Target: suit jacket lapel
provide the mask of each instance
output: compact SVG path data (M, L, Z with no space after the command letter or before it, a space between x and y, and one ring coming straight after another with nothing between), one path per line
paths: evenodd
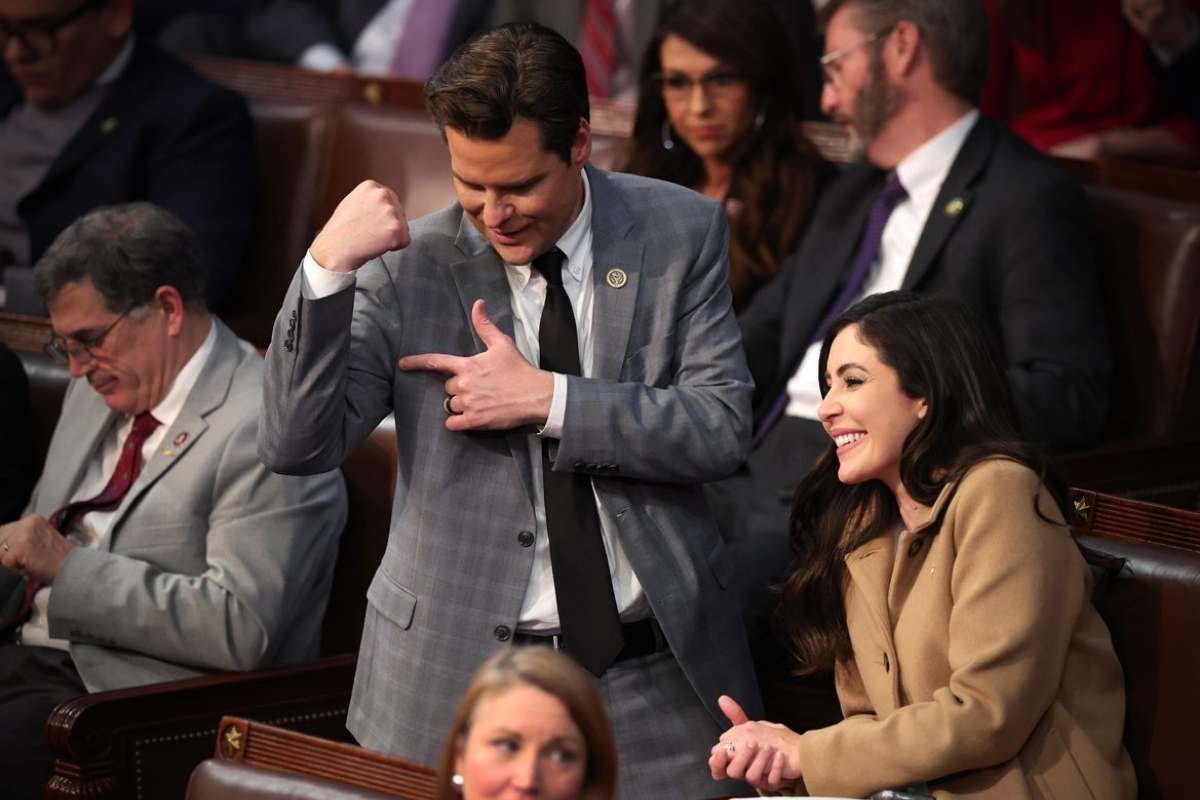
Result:
M63 419L64 431L63 440L71 444L65 449L63 462L56 467L57 476L44 476L39 483L38 506L46 510L48 515L68 504L84 478L86 468L100 452L104 439L110 432L113 426L119 423L121 415L107 407L100 396L91 389L84 380L79 379L73 387L74 392L85 392L84 411L75 413L73 419Z
M822 237L823 241L816 241L812 249L803 251L804 262L798 265L804 272L793 280L780 360L781 372L775 377L781 391L798 367L812 341L818 325L826 313L851 265L860 242L870 206L885 176L883 172L873 167L859 167L861 177L845 179L848 183L844 202L835 201L830 210L810 226L813 235Z
M485 301L488 315L496 326L510 338L515 338L511 296L503 262L481 233L476 230L464 212L455 244L467 256L463 260L450 264L449 268L458 292L465 325L470 332L478 354L486 349L470 322L471 307L478 298ZM507 431L506 436L524 486L532 503L534 499L528 438L528 431L524 428Z
M976 122L963 144L942 185L916 247L902 285L902 289L909 290L917 288L932 266L952 231L971 210L972 198L971 187L986 165L994 148L995 132L990 123L981 117Z
M604 172L588 166L588 177L592 195L592 221L594 305L592 319L594 351L593 377L614 381L619 379L634 319L644 252L643 244L628 237L634 226L634 219L627 206Z
M881 646L890 646L891 636L891 621L887 603L887 597L893 565L895 545L893 535L889 532L861 545L845 557L845 562L855 588L859 591L872 617L872 626Z
M110 549L120 531L120 527L128 511L146 491L182 460L208 427L205 417L225 401L241 356L237 337L215 317L212 323L218 327L213 350L191 390L179 414L165 434L156 450L143 467L142 471L115 512L106 546Z
M48 184L57 176L72 169L85 160L111 135L118 132L126 114L140 103L146 94L145 84L153 78L152 71L146 67L146 45L138 43L134 47L129 61L120 75L109 87L98 107L66 145L51 165L35 192Z

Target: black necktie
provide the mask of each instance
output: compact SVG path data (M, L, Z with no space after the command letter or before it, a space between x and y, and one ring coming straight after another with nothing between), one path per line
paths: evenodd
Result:
M623 636L610 578L591 481L586 475L553 471L549 453L550 441L543 441L543 486L550 555L560 623L565 649L593 674L600 676L622 649ZM561 270L566 256L557 247L533 260L532 266L547 280L547 291L539 328L540 365L542 369L569 375L581 375L576 324L570 301L563 286Z

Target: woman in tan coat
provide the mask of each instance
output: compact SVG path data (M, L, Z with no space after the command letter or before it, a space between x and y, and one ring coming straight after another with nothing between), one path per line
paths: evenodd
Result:
M713 778L735 777L766 791L799 784L812 794L864 797L889 787L942 797L1001 798L1134 798L1134 771L1121 743L1124 715L1123 676L1104 623L1090 602L1091 575L1065 521L1072 514L1065 488L1038 453L1017 438L1006 382L976 324L959 305L899 292L870 296L831 324L820 359L825 395L819 415L834 444L797 490L793 508L794 569L779 589L778 624L797 659L800 674L833 667L844 721L800 735L778 724L748 720L731 697L719 701L733 724L712 751Z

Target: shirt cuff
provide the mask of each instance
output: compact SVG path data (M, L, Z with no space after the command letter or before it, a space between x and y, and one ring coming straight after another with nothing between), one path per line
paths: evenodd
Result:
M319 265L312 256L310 251L306 251L302 266L302 296L308 300L320 299L337 293L355 284L355 272L336 272L326 269Z
M546 438L561 439L565 415L566 401L568 384L566 375L559 373L553 373L554 381L554 387L550 411L546 423L537 433L539 437Z
M327 43L317 43L305 49L297 60L296 65L306 69L322 72L328 72L340 67L349 65L346 58L335 46Z

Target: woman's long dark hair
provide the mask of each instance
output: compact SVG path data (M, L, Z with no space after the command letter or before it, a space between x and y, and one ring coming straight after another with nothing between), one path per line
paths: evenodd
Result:
M691 0L673 5L662 18L642 60L638 102L632 139L623 170L697 188L706 177L700 158L676 135L671 150L664 149L662 137L667 112L657 80L661 71L660 47L665 36L676 35L719 61L724 66L748 80L756 112L763 115L730 155L732 178L728 198L737 211L731 215L730 278L735 308L743 308L758 287L776 276L781 259L796 247L808 220L820 179L827 169L816 150L799 129L803 107L799 91L799 74L786 33L776 13L762 0Z
M901 389L911 398L925 398L929 410L903 443L900 478L913 500L931 506L947 483L955 481L979 461L998 455L1023 463L1039 475L1065 520L1075 518L1066 487L1037 448L1021 439L1007 381L980 326L960 302L902 292L890 292L867 297L835 319L824 339L819 360L819 376L824 376L831 343L841 330L856 324L859 339L875 349L880 359L897 373ZM877 480L846 486L837 478L838 462L832 443L798 487L793 501L791 528L793 563L787 578L776 588L775 627L796 658L798 674L814 673L852 657L843 598L846 577L844 558L857 547L893 529L901 520L892 490ZM1037 497L1031 498L1034 512L1048 519L1037 506ZM828 389L821 377L822 395Z

